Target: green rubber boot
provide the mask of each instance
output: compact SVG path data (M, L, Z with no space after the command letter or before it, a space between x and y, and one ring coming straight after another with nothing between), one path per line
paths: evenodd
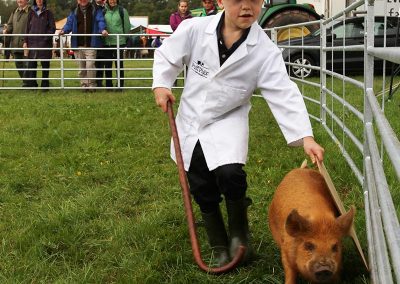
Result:
M220 209L218 207L218 210L214 212L210 213L201 213L203 219L207 234L210 246L213 251L214 259L215 263L220 267L228 263L230 260L228 249L228 239L224 223Z
M244 198L236 201L226 200L226 204L227 208L229 229L230 245L230 253L231 257L234 257L240 245L246 246L246 251L244 256L242 260L242 264L246 263L254 256L254 252L250 244L250 235L247 214L247 208L252 202L250 198Z

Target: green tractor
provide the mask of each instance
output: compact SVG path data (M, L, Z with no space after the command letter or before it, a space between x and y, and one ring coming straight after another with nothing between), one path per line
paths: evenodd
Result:
M318 20L322 17L317 13L312 4L297 4L295 0L265 0L258 22L264 29L293 24ZM301 37L313 32L319 28L318 23L301 27L294 27L286 29L282 29L278 30L277 37L278 41L286 40L290 38ZM190 10L193 16L206 16L204 8Z
M265 0L263 10L261 13L258 21L261 27L265 29L270 28L287 25L319 20L321 17L315 10L313 5L309 4L297 4L295 0ZM313 25L302 26L283 29L279 29L277 35L277 40L279 41L286 40L290 38L305 36L319 29L319 24L311 24Z

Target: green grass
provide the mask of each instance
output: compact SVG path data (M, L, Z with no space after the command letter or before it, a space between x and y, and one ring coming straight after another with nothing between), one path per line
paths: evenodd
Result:
M217 276L208 275L199 270L193 260L176 168L169 156L170 135L167 117L155 106L151 92L142 90L114 94L103 92L88 95L75 91L50 91L44 95L39 92L19 91L2 92L0 99L0 230L1 236L0 259L0 283L241 283L283 283L283 274L279 251L272 239L267 223L267 209L275 189L287 171L299 166L305 157L302 148L288 148L263 99L254 98L251 114L250 150L249 161L245 168L248 174L249 194L254 201L249 210L250 226L253 236L253 243L258 256L254 262L227 275ZM357 206L356 227L366 253L366 241L362 190L335 146L320 125L314 122L316 138L326 149L326 165L347 208L352 204ZM347 239L344 261L344 283L368 283L368 277L352 243ZM199 228L200 243L206 262L210 256L203 228ZM199 213L195 205L195 215Z

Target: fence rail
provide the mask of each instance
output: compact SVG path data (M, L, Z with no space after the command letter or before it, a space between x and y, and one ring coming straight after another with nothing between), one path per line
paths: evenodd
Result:
M84 77L88 80L99 80L103 81L107 79L113 81L113 87L97 86L93 89L111 91L109 90L150 89L152 78L151 74L152 68L153 53L156 48L149 45L143 46L138 44L133 46L127 46L119 44L121 37L144 37L149 38L160 36L162 39L169 36L165 34L114 34L109 36L116 37L116 46L90 47L71 47L71 37L83 37L88 35L82 34L67 35L47 35L52 38L53 46L46 48L13 48L1 46L0 52L3 56L0 59L0 65L1 75L0 82L2 90L25 89L22 85L22 79L19 75L18 71L23 72L28 72L34 70L38 71L38 78L24 78L25 81L33 81L40 80L40 71L47 71L50 73L49 77L50 83L50 87L30 87L30 89L37 90L60 89L81 89L79 73L83 69L77 65L83 62L93 62L97 66L84 68L85 71L102 72L110 71L112 75L107 77L95 75ZM30 51L43 51L44 49L52 52L52 58L38 59L35 56L13 57L13 53L26 54ZM92 59L82 59L73 57L75 53L81 50L94 50L98 55ZM2 38L23 37L42 37L46 35L40 34L5 34ZM50 68L39 67L35 68L27 66L31 62L50 62ZM108 52L112 50L117 50L115 58L104 58L104 52ZM178 77L178 85L174 88L183 88L184 72ZM97 63L110 63L114 65L110 67L98 67ZM11 58L4 57L9 51L11 54ZM55 45L58 38L59 46ZM92 36L103 37L100 35L90 35ZM16 68L17 64L23 65ZM125 73L122 78L121 72Z

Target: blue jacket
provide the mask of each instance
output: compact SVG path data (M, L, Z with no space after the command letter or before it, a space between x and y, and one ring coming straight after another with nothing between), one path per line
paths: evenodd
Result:
M102 31L106 29L105 20L101 9L96 9L96 6L92 5L93 23L92 30L92 34L101 34ZM77 7L68 15L67 21L62 30L67 34L71 32L76 34L78 30L77 13L79 7ZM102 47L102 41L101 36L91 36L91 47ZM71 47L74 48L78 47L77 44L78 40L76 36L71 36Z

